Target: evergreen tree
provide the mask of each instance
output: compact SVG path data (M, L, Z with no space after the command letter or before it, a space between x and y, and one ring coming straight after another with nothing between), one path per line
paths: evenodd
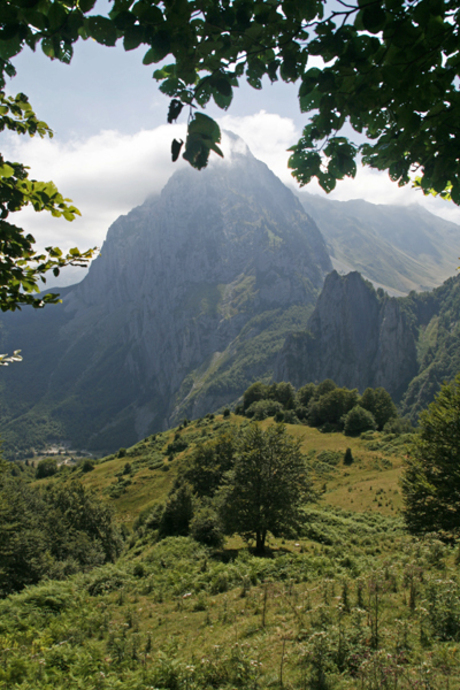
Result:
M348 466L352 464L354 461L353 455L351 449L347 448L344 454L343 463Z
M433 403L420 415L420 425L406 462L402 482L402 487L404 498L404 518L410 531L416 533L439 531L456 536L460 535L460 373L453 382L444 385Z

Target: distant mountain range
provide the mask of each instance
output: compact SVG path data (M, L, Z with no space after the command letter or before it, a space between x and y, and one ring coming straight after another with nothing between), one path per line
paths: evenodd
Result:
M381 286L394 296L401 296L413 290L422 291L433 289L456 273L460 251L460 226L432 214L416 204L408 206L377 205L361 200L335 201L301 191L298 195L307 213L314 219L326 241L334 268L341 274L357 270L377 287Z
M187 169L175 173L162 192L111 225L100 256L80 284L59 290L64 303L41 311L25 310L0 316L0 345L2 353L21 348L24 362L2 370L0 380L0 434L8 457L64 439L76 448L108 453L176 423L186 417L195 418L234 402L254 380L282 377L297 383L329 376L350 387L385 385L411 414L430 399L443 376L450 375L457 365L455 342L458 317L455 279L435 292L393 301L354 274L344 278L332 272L312 317L312 313L326 277L333 269L326 242L336 265L362 266L363 275L394 290L437 284L435 276L448 271L446 247L460 229L423 211L378 207L362 202L329 202L303 193L302 202L240 144L230 157L200 172ZM393 262L389 247L396 232ZM298 356L305 350L310 361Z

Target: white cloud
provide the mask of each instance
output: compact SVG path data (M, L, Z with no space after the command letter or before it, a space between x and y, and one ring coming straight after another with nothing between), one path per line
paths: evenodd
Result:
M290 153L286 150L297 141L300 134L292 119L261 110L255 115L240 117L226 115L219 119L220 128L232 131L239 136L246 142L254 156L266 163L285 184L293 184L293 179L287 165Z
M39 245L56 244L66 249L77 244L81 248L102 244L109 226L117 217L143 202L148 195L159 192L172 174L182 163L172 164L170 154L171 141L175 137L185 137L185 126L168 126L138 132L133 135L123 135L115 131L104 131L85 140L75 140L65 145L56 140L19 139L11 134L4 149L4 154L7 159L20 161L30 166L30 174L32 178L54 181L63 195L72 199L83 215L70 223L62 219L52 218L48 213L36 213L29 208L22 212L20 221L25 229L34 235Z
M378 204L406 205L418 204L430 212L454 223L460 224L460 208L451 202L429 196L424 196L422 192L413 188L410 184L400 187L392 181L386 172L381 172L359 164L355 179L347 178L338 182L335 189L328 195L322 190L316 182L312 183L308 186L308 191L333 199L343 201L354 199L363 199L371 203Z

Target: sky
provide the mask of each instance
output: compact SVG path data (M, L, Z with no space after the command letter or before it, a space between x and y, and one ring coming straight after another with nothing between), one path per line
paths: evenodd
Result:
M177 125L165 124L170 99L162 94L152 76L155 65L143 66L142 59L146 47L126 53L120 45L110 49L90 40L77 43L71 65L49 60L38 48L35 54L27 48L13 61L19 74L8 83L8 94L26 93L40 119L45 120L55 133L52 139L28 138L2 132L2 152L6 159L20 162L30 166L30 177L41 180L53 180L63 195L72 199L83 215L71 223L28 209L12 220L32 233L40 247L56 245L66 250L77 245L82 251L93 245L101 246L112 222L163 188L169 178L185 162L171 163L170 147L173 137L185 139L186 115L184 108ZM299 187L287 168L288 148L297 141L307 120L299 111L296 85L267 82L262 91L257 91L245 84L235 91L233 103L227 113L210 104L204 112L218 120L222 128L231 130L242 137L254 155L265 162L282 181L294 189ZM361 198L377 204L421 204L428 210L460 225L460 209L450 202L426 197L409 187L401 188L391 182L387 174L360 167L356 179L340 181L328 198L342 200ZM85 274L80 268L64 272L59 284L77 282ZM305 188L310 192L326 196L315 182Z

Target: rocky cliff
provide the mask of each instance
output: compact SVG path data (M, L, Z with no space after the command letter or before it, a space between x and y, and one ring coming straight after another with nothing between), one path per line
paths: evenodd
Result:
M275 380L290 380L296 387L330 378L339 385L363 390L367 387L383 386L400 406L401 413L416 422L418 415L432 400L445 380L451 380L460 370L460 276L448 279L445 283L431 292L411 293L406 298L390 298L382 289L377 290L356 271L341 277L334 271L326 279L323 290L305 331L289 334L280 353L275 370Z
M377 292L357 271L342 277L334 270L327 278L315 309L309 320L306 332L293 334L288 337L279 357L275 374L276 380L288 380L298 387L310 381L319 382L327 378L333 379L338 385L363 390L367 387L383 386L395 400L399 400L418 370L415 332L412 321L398 299L389 297L382 291Z
M38 372L31 365L5 380L18 407L9 410L9 429L19 428L41 414L76 445L110 450L128 444L183 417L197 417L237 398L255 377L271 376L277 354L289 330L303 328L331 265L322 236L297 199L264 164L254 158L240 141L236 141L231 155L203 171L180 170L170 180L159 197L152 198L112 224L99 257L82 283L65 291L63 303L39 344L34 338L31 315L13 315L4 319L4 348L21 348L28 363L39 357L42 366ZM26 374L36 393L29 405L18 401L27 384L16 380ZM51 361L42 353L49 348Z

